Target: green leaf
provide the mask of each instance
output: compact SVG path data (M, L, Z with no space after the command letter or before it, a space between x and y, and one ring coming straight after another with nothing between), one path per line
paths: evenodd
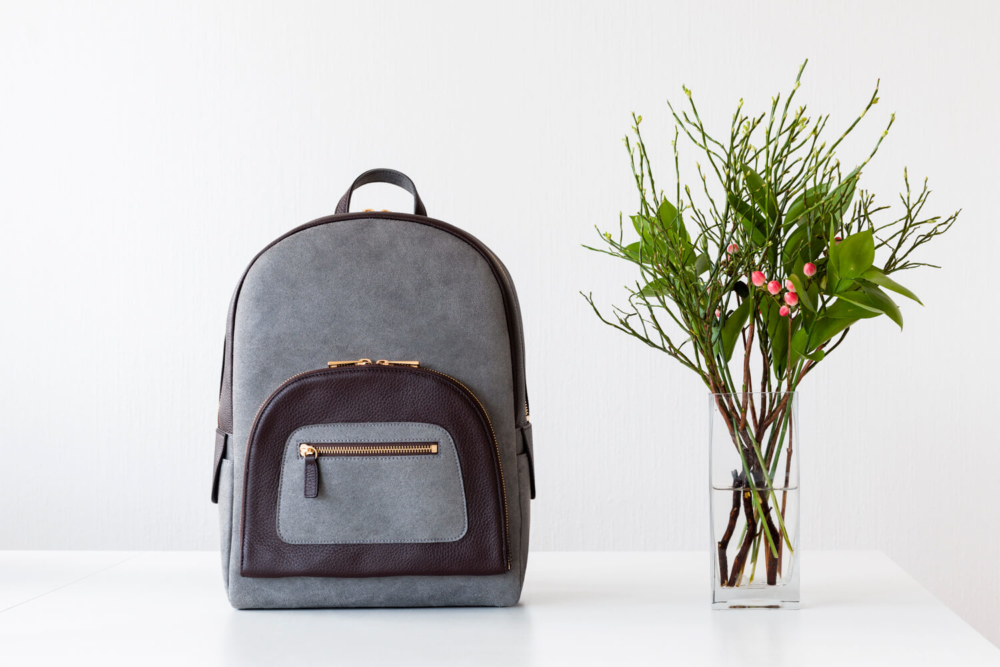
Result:
M784 225L786 227L797 222L808 211L817 207L829 190L829 183L822 183L806 190L795 199L790 205L785 214Z
M780 316L779 310L780 306L772 299L768 298L761 301L761 308L767 329L767 333L771 348L772 362L776 375L781 378L784 374L788 359L789 325L789 318ZM791 319L791 328L793 333L798 329L800 318Z
M794 264L796 258L802 246L807 240L810 230L806 227L799 227L790 234L785 243L782 252L783 265L787 268Z
M635 262L649 264L651 259L651 258L646 255L641 253L641 249L642 245L641 242L636 242L623 247L623 253Z
M818 283L816 281L812 281L806 291L811 302L815 307L818 312L820 305L820 291Z
M898 306L888 295L877 286L861 282L861 288L870 299L872 304L894 321L903 330L903 318Z
M765 326L765 330L768 337L773 340L778 334L777 329L778 320L777 319L777 311L778 307L771 298L763 298L760 303L759 307Z
M912 291L891 279L879 269L875 267L870 267L861 277L884 288L907 297L915 301L921 305L923 305L920 300Z
M842 240L839 244L835 243L831 245L830 254L831 259L835 265L840 278L853 279L859 277L873 265L875 251L872 230L865 230L854 234Z
M645 216L635 215L631 217L633 224L641 239L643 263L648 263L654 260L654 258L662 258L666 256L667 246L658 229L655 228L653 222Z
M667 234L675 243L684 244L690 244L690 236L683 223L683 217L671 202L666 200L662 201L658 210L657 215L663 228Z
M728 316L722 327L722 342L724 359L728 362L732 357L736 342L739 337L740 332L747 321L749 315L753 304L753 298L744 299L736 310Z
M831 203L837 206L836 210L838 222L848 210L852 201L859 175L860 167L853 170L847 177L843 179L838 187L833 190L827 198Z
M791 273L797 265L809 262L816 262L821 256L827 245L822 229L819 225L801 225L789 234L782 250L782 265L787 273Z
M846 318L838 318L818 317L809 330L804 328L800 329L793 335L792 342L793 351L807 358L814 359L816 348L856 322L857 320ZM806 342L808 338L808 349L806 351ZM820 350L820 355L824 354Z
M835 260L835 255L831 248L831 253L826 264L826 285L825 292L830 295L838 295L846 291L854 288L855 284L853 280L840 277L838 266Z
M711 269L712 265L707 253L698 255L695 261L694 268L695 275L701 275Z
M766 221L757 210L734 194L728 193L728 202L742 217L750 222L754 228L763 233L766 228Z
M815 361L822 361L826 354L821 350L814 350L807 352L802 349L805 343L804 330L800 329L793 335L792 344L793 352L802 357Z
M662 201L658 210L657 214L662 224L667 228L671 228L673 227L678 216L678 212L675 206L667 200Z
M750 220L740 214L741 225L748 236L750 236L755 246L759 247L764 245L766 241L766 237L764 232Z
M640 292L641 295L645 297L657 296L669 294L670 283L664 278L657 278L646 285Z
M839 279L840 275L837 249L839 246L831 236L830 241L827 266L828 266L828 274L832 274L835 279Z
M795 287L795 291L804 307L808 308L811 312L816 312L817 306L813 296L808 291L805 287L804 281L796 274L793 273L788 277Z
M867 306L862 306L842 297L837 299L834 303L827 307L823 313L823 317L833 319L850 319L855 320L872 318L880 315L881 313ZM858 291L849 294L859 295Z
M695 247L690 243L686 242L683 245L682 260L683 266L693 268L693 264L697 262L697 255Z
M821 233L812 237L811 240L803 245L799 253L799 258L803 264L807 262L814 262L820 257L827 246L826 240Z
M746 184L752 200L756 205L759 211L765 215L768 219L773 221L777 216L778 210L776 200L764 181L754 170L747 166L744 166L744 173Z
M902 316L898 307L887 294L878 287L866 281L858 282L859 289L841 293L838 302L842 300L850 302L860 308L876 314L885 314L902 328L903 324Z
M852 304L859 309L867 311L876 315L883 314L883 311L873 304L870 298L862 291L857 289L840 293L838 303L841 301L848 302Z

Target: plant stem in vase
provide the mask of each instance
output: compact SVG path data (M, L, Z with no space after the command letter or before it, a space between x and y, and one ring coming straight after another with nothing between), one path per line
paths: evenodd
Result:
M798 471L792 445L797 406L794 394L711 394L709 404L710 416L711 524L713 544L713 605L720 608L767 607L795 608L798 604ZM733 410L756 416L743 422Z

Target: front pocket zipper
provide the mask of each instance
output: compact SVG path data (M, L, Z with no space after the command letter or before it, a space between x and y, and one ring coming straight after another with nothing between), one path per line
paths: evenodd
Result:
M325 443L321 444L301 443L299 447L299 456L304 459L305 470L304 497L309 498L317 498L319 488L319 473L318 458L323 457L373 457L438 455L438 443Z
M432 455L438 453L438 443L371 443L359 444L355 443L339 444L312 444L304 443L299 446L299 455L303 457L352 456L389 456L412 455Z

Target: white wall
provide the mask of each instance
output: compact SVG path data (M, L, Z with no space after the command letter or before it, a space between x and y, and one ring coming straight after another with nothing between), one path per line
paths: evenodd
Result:
M945 269L907 277L928 307L905 307L906 333L881 320L852 333L845 352L813 375L802 393L803 533L807 548L881 548L996 643L1000 643L998 470L996 311L998 105L996 3L968 2L495 4L451 3L225 3L200 1L167 3L6 2L0 13L0 188L3 381L0 385L0 549L209 549L217 543L215 506L207 502L225 309L240 271L259 248L289 228L329 212L355 174L373 166L394 166L414 177L432 215L460 224L484 240L504 259L517 281L524 311L539 477L532 536L536 549L702 549L707 545L706 406L696 377L598 324L576 291L592 289L603 304L618 296L629 273L578 246L636 204L621 140L633 109L642 113L664 179L669 171L667 98L682 102L681 83L690 86L710 122L726 124L738 98L761 110L774 92L788 89L801 59L812 58L799 97L842 129L882 77L882 101L844 155L845 162L865 154L891 110L899 111L897 125L864 179L888 204L899 190L904 163L914 178L932 177L934 210L965 209L960 225L931 252ZM403 208L406 198L369 192L358 205Z

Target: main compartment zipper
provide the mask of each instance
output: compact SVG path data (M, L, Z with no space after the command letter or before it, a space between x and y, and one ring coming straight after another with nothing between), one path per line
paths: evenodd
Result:
M370 365L387 366L399 366L417 368L419 367L419 361L392 361L383 359L375 361L366 358L356 360L340 361L332 361L328 362L328 368L338 368L352 366L366 366Z

